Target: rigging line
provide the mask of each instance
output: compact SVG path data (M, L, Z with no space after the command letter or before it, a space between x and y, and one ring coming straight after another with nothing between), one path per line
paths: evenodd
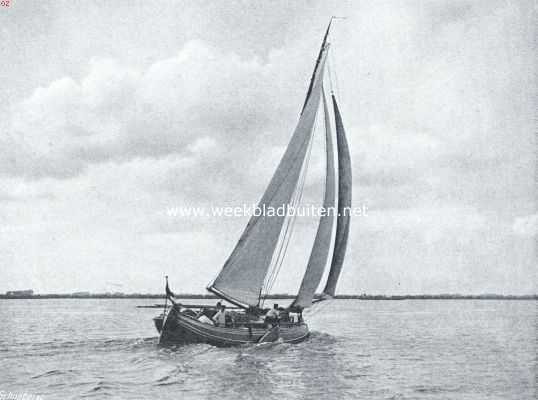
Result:
M278 265L283 246L285 242L288 232L290 228L291 219L287 218L284 222L284 226L281 230L273 255L270 265L268 273L262 287L261 293L267 292L268 285L269 285L273 278L275 273L276 267ZM290 201L291 206L295 207L297 202L297 191L295 190ZM299 178L299 183L304 172L303 170L304 162L302 167L301 165L301 170ZM278 254L275 259L274 254Z
M291 219L289 233L286 238L286 240L281 250L282 254L274 272L273 276L269 284L266 295L271 292L281 269L283 265L285 257L287 253L287 249L291 240L292 235L297 219L297 215ZM301 190L301 195L295 203L295 205L299 204L302 196L302 187ZM304 180L303 183L304 185Z
M327 124L330 123L330 117L325 111L325 90L323 84L322 88L323 104L324 102L323 108L324 112L323 113L323 123L324 121L323 128L324 137L323 144L323 153L325 156L325 170L327 167L327 163L328 159L327 148L328 145L326 135L327 137ZM324 208L325 206L325 200L327 189L328 191L327 184L327 172L323 176L323 193L321 199ZM321 121L318 120L317 124L321 124ZM305 268L305 274L306 270Z
M283 246L290 225L291 219L286 219L284 223L285 224L281 232L276 246L275 247L275 251L272 258L270 267L267 275L265 279L261 290L260 291L260 299L264 298L267 294L270 283L274 276L278 262ZM292 205L294 201L292 198ZM276 253L277 257L274 257ZM263 300L262 303L263 306Z
M265 298L271 291L282 267L286 252L289 245L296 220L296 216L287 219L287 224L286 229L280 240L279 245L277 256L273 263L273 267L270 274L267 279L264 285L264 296L262 304L265 302ZM300 198L296 190L292 205L295 209L300 202ZM302 185L304 185L304 178L302 178Z
M261 218L255 218L254 221L251 217L240 237L238 242L232 253L224 263L223 269L228 265L235 259L234 254L236 249L240 243L244 242L244 238L247 233L259 222ZM282 179L274 190L270 198L265 202L267 203L271 201L277 194L280 188L286 180L287 176L291 173L293 165L295 165L295 161L297 161L300 150L297 150L295 154L291 157L293 161L283 175ZM302 142L302 146L308 142L307 138ZM210 285L211 286L214 284L214 280ZM217 277L220 275L220 271Z
M262 305L270 289L269 290L270 283L274 278L279 260L282 250L284 244L290 227L291 219L286 219L284 228L281 232L277 246L275 246L275 253L278 256L272 258L270 270L264 282L261 293L260 298L263 298Z
M324 106L324 110L323 114L324 118L323 118L325 123L324 126L325 140L323 140L323 147L325 158L325 169L327 169L327 161L328 157L327 152L327 138L326 140L327 133L326 129L327 123L330 123L329 117L325 112L325 104ZM323 194L322 201L324 201L326 192L327 192L327 173L325 173L324 176L324 189ZM322 94L324 98L324 105L325 103L325 97L324 86L322 86Z
M291 170L291 166L290 166L274 190L272 194L267 201L271 201L278 192L279 189L285 181ZM242 242L241 238L257 224L260 218L253 219L249 220L241 236L239 241L236 246ZM311 90L313 89L313 85L309 90L309 94L308 94L302 109L301 116L307 104L310 96ZM227 266L229 262L231 262L235 249L226 261L223 268ZM290 158L296 161L297 157L300 152L300 149ZM336 17L334 16L330 19L346 19L343 17ZM316 75L317 67L317 62L316 67L314 71L313 77L317 76ZM307 142L305 139L302 143L303 144ZM324 50L322 48L320 55ZM312 85L313 80L310 84ZM329 32L327 30L327 35ZM263 194L262 199L265 194Z
M290 242L294 227L297 219L297 215L295 215L291 222L291 229L289 234L288 239L285 245L285 248L276 272L275 276L272 281L270 286L269 291L273 289L272 288L283 264L284 257L285 257L288 246ZM304 186L307 174L307 169L309 164L312 145L313 139L310 144L309 151L306 161L305 166L304 173L300 185L300 189L298 192L294 206L296 208L301 203Z
M340 98L340 94L338 78L336 71L336 68L334 68L331 70L334 76L334 85L336 90L335 91L337 96L335 97ZM335 51L333 45L333 51L330 52L329 55L330 62L334 65L333 66L335 65L334 55L333 55Z
M285 250L282 254L285 245L287 250L287 243L289 243L289 239L294 226L295 218L288 218L285 222L284 234L279 236L279 240L275 249L276 258L271 261L270 273L268 274L262 287L262 293L265 293L265 297L269 293L273 285L285 255ZM294 192L290 203L295 209L301 198L299 197L297 187L304 187L304 183L306 175L307 167L309 161L306 161L310 156L313 140L313 138L317 128L319 120L318 115L319 108L316 112L312 133L309 137L309 142L305 159L301 168L299 179L299 183Z
M331 65L334 65L334 59L333 52L335 51L330 49L327 53L327 69L329 81L329 89L332 96L335 92L333 82L333 76L335 73L331 67ZM334 17L333 15L332 19L346 19L343 17ZM333 48L333 44L331 39L330 43L332 48Z
M296 209L301 200L303 190L307 172L311 151L314 136L317 125L315 124L308 147L306 158L303 164L299 180L299 184L296 189L294 195L292 202L292 206ZM287 231L285 232L283 245L286 246L280 248L279 254L277 258L277 268L274 272L269 284L269 291L271 290L277 275L282 265L291 236L297 216L296 212L293 217L288 219L289 222ZM284 249L284 252L281 251Z
M232 252L226 260L220 272L215 279L208 286L209 288L213 286L220 275L229 265L234 263L238 256L237 253L239 247L247 240L246 236L260 220L260 218L252 217L249 220ZM297 150L290 158L292 162L286 171L285 170L281 179L278 183L269 197L266 201L266 203L271 201L277 194L279 190L282 185L286 180L287 176L291 173L292 167L300 154L300 150ZM308 96L303 108L303 112L308 102ZM258 206L263 198L267 193L262 194L262 198L258 204ZM304 145L308 140L304 140L300 145ZM317 116L318 110L315 110Z
M301 202L304 186L306 179L309 162L310 160L313 141L314 134L315 134L319 118L316 118L314 127L314 131L311 137L308 150L307 157L303 166L301 181L299 188L299 191L296 191L295 206ZM269 285L268 292L270 292L282 267L284 258L286 254L288 246L290 241L297 217L297 213L295 213L293 218L290 223L291 230L287 238L282 256L272 279ZM318 113L316 117L319 115Z
M329 84L329 87L331 95L333 95L334 94L332 77L331 60L329 57L329 61L327 64L327 68Z
M273 285L279 270L283 259L282 252L285 244L289 239L291 235L290 229L294 229L293 228L292 224L294 220L293 218L288 218L285 222L286 224L285 228L284 233L280 235L278 244L276 248L278 247L278 252L276 252L277 256L272 263L271 271L264 283L264 298L262 304L263 304L267 295L270 291ZM295 191L291 203L292 206L295 207L297 203L297 191Z
M277 263L271 278L269 282L269 285L267 289L268 294L272 289L276 280L281 269L292 234L297 216L295 216L289 219L288 228L284 235L283 244L279 252L279 255L277 259ZM299 202L296 197L293 203L293 207L297 208L296 207Z
M213 286L223 270L234 261L238 256L234 257L236 250L240 243L244 242L246 233L252 229L260 220L262 218L256 218L253 223L251 218L248 222L232 253L224 263L224 265L221 270L217 275L208 285L209 288ZM270 201L277 195L278 191L286 179L285 179L290 173L292 169L292 166L290 166L279 184L268 201ZM294 161L297 161L297 156L300 151L297 151L294 155ZM303 145L308 142L308 140L304 140ZM262 290L260 290L261 295Z

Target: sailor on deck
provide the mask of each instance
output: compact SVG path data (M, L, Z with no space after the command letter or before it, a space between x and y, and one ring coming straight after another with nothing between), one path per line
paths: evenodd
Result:
M216 326L220 326L224 327L226 323L226 306L221 304L220 308L217 312L212 318L215 323Z
M273 308L268 311L265 316L265 321L267 324L271 324L273 326L277 325L279 321L279 317L278 304L275 303Z

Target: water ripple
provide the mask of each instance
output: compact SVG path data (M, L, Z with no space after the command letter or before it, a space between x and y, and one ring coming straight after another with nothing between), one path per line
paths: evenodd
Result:
M13 300L0 306L0 320L9 321L8 329L0 329L0 351L2 355L2 372L0 382L1 390L39 394L48 400L89 398L136 399L280 399L421 399L462 398L468 399L499 398L530 399L536 390L534 368L536 360L535 302L453 302L449 301L381 302L339 301L327 302L322 312L307 315L312 332L308 341L295 345L281 343L222 348L201 344L161 347L151 322L154 310L134 308L140 301L86 301L64 303L55 300L56 313L49 310L50 304L47 300L19 304Z

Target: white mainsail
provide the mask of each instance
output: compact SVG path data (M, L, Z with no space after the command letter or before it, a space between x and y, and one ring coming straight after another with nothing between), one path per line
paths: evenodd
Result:
M241 306L255 306L259 304L261 291L286 217L275 215L269 216L263 214L259 216L252 216L234 249L214 282L208 286L209 290L230 301ZM289 144L258 206L261 209L286 207L290 204L298 182L319 107L328 45L324 43L320 52L304 107L297 126Z

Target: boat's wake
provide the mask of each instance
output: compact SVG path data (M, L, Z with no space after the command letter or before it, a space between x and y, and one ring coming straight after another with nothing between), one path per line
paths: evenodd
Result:
M327 333L315 331L311 331L310 336L308 342L312 344L333 344L337 342L338 342L338 338L334 336Z

